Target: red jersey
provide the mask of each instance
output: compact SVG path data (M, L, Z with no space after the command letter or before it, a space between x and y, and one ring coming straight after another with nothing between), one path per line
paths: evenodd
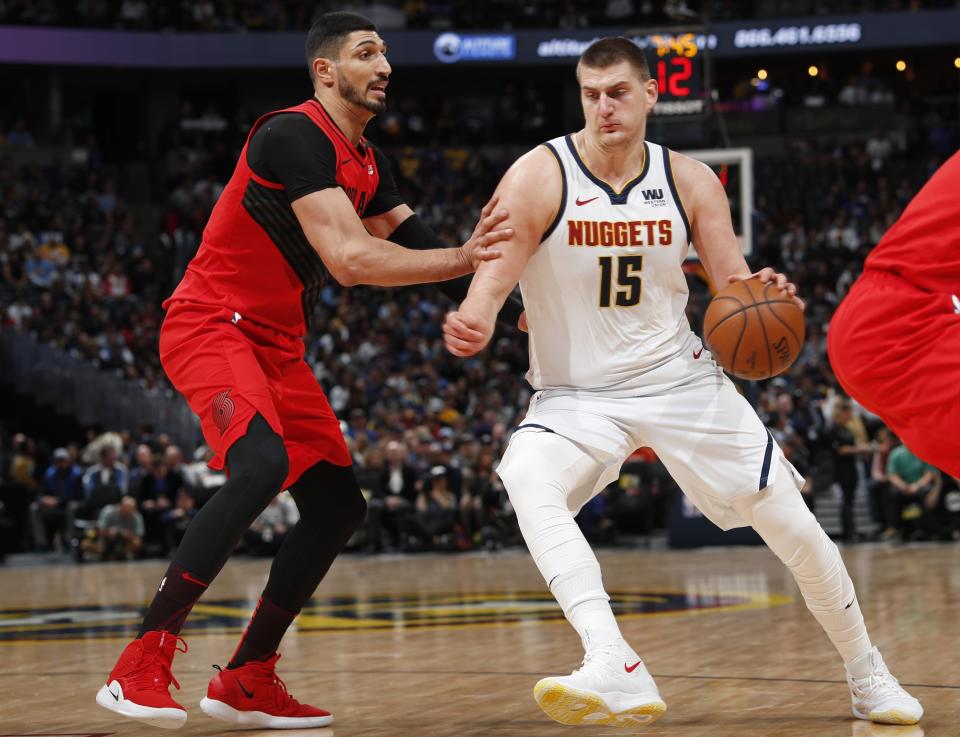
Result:
M327 271L320 257L308 241L291 206L291 198L330 186L340 186L348 196L359 216L363 216L381 181L373 147L363 139L359 147L352 144L317 100L313 99L297 106L268 113L256 121L241 152L235 171L212 211L198 252L189 265L182 281L163 306L166 310L172 302L180 301L226 308L240 316L292 336L304 336L307 322L327 277ZM282 113L297 113L306 116L332 144L335 160L329 168L336 176L292 197L283 183L258 176L248 162L248 151L254 134L271 118Z
M902 214L865 260L865 268L893 272L929 293L960 294L960 153L956 153L940 167L909 204Z

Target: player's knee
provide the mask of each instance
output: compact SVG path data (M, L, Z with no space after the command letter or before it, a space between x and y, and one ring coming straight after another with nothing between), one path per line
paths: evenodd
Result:
M824 541L829 542L816 519L803 501L799 489L787 468L782 468L775 481L761 493L737 503L736 508L760 535L775 554L787 565L792 568L810 556L811 552L823 547Z
M511 500L512 504L516 507L517 500L527 498L536 491L536 497L551 496L556 496L561 502L564 495L561 486L555 481L549 478L550 467L520 457L517 453L511 458L506 460L498 467L497 471Z
M300 511L301 519L306 524L312 526L322 525L325 529L329 527L344 531L348 537L363 524L367 511L367 504L351 466L337 466L324 460L306 471L292 487L291 491Z
M277 492L281 491L289 471L289 459L282 441L278 436L276 441L267 444L258 449L253 460L253 469L250 473L259 481L261 486L273 489Z
M263 418L258 415L251 421L247 434L238 440L227 454L227 465L231 479L244 479L243 488L263 495L267 502L281 490L289 472L289 459L282 438L271 430Z

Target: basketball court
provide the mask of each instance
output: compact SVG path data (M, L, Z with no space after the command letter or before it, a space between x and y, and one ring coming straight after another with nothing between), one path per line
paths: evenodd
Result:
M865 546L843 551L874 639L894 671L926 707L919 727L880 726L852 719L842 663L807 610L788 571L764 548L703 549L689 552L601 551L600 560L626 636L643 656L669 708L655 725L628 730L582 727L580 733L599 736L638 733L674 737L944 737L960 734L960 675L957 668L957 613L960 609L960 547L931 545L906 548ZM533 685L543 676L567 673L579 664L580 646L526 554L520 550L494 554L341 558L284 641L279 672L295 696L330 709L337 719L331 728L297 732L318 737L470 737L543 737L576 731L549 721L532 700ZM162 730L116 718L94 704L94 694L139 620L166 562L0 569L0 648L6 667L1 675L0 735L162 735ZM174 694L191 713L181 735L268 734L236 729L205 717L197 706L216 663L224 665L263 587L269 561L233 560L194 611L183 633L191 650L173 662L182 689Z

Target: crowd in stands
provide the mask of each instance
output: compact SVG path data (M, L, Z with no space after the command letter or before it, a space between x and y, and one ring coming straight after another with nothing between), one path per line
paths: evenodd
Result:
M493 469L531 394L522 376L527 364L526 337L513 326L503 324L487 352L471 360L454 359L443 349L441 325L448 304L431 285L403 289L341 288L332 282L323 292L307 338L307 356L342 423L362 486L369 495L369 520L352 545L365 550L494 548L520 541L508 501ZM743 389L804 477L809 503L836 484L844 503L842 536L855 541L852 488L870 486L878 528L887 536L950 536L960 504L954 481L917 465L855 404L848 412L826 359L826 332L832 312L861 269L863 258L942 159L957 147L957 130L930 113L899 129L819 143L789 140L787 155L756 159L753 262L781 268L791 275L807 302L807 338L801 357L787 375ZM150 387L167 385L156 356L160 306L198 246L203 226L231 170L245 131L211 109L198 115L185 108L163 148L167 157L156 168L165 207L156 229L135 220L135 206L119 195L114 176L91 145L83 159L42 165L0 160L0 326L22 330ZM206 448L176 448L160 429L101 433L54 449L10 426L0 430L0 533L17 549L70 549L82 558L163 555L176 545L187 523L223 480L205 467ZM382 142L402 194L451 246L468 237L477 213L515 153L423 139L406 146L402 133L391 137L388 115L371 138ZM676 487L655 457L641 449L625 467L621 478L586 508L579 519L593 541L611 542L664 528ZM296 506L284 496L267 510L241 544L254 555L274 551L296 519ZM689 317L696 331L711 294L692 264ZM416 110L398 113L403 132Z
M16 165L10 157L0 158L0 297L5 307L0 323L35 333L42 339L97 363L103 368L121 370L126 377L143 379L153 386L161 375L155 346L161 317L159 301L169 293L173 272L165 242L143 243L135 226L134 215L103 170L92 162Z
M300 0L185 0L159 3L136 0L4 0L0 5L0 23L137 30L169 30L229 32L306 30L315 12L349 10L366 14L385 28L574 28L637 23L698 22L705 18L728 19L781 16L799 16L867 12L895 12L952 6L952 0L845 0L839 3L822 0L793 0L738 2L727 0L669 0L661 4L645 0L509 0L490 0L480 3L469 0L325 0L317 3Z

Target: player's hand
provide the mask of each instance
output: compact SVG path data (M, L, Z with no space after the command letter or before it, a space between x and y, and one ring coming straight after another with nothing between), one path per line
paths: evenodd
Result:
M507 224L508 212L502 208L497 208L499 198L495 194L482 210L480 218L470 238L462 247L463 255L474 271L483 261L494 260L502 256L502 251L495 245L512 237L514 233L513 229Z
M529 328L527 320L525 311L523 311L520 316L518 320L517 326L520 331L525 333L529 333Z
M490 340L494 331L496 313L489 316L483 316L478 312L469 311L461 310L448 313L444 322L444 340L447 350L453 355L463 357L475 355L486 347Z
M796 285L789 281L789 278L785 274L779 273L769 267L765 267L759 271L745 276L733 275L727 278L729 284L756 277L763 283L774 283L781 293L791 298L801 310L805 310L805 302L796 295L798 291Z

